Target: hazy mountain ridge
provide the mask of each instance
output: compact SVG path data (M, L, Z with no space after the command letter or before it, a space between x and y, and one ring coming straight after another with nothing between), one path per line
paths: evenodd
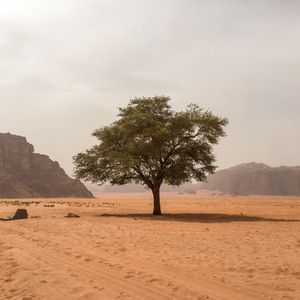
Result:
M43 197L72 197L89 198L93 196L80 181L70 178L59 165L58 162L54 162L46 155L35 153L33 145L29 144L25 137L9 134L0 133L0 198L30 198Z
M149 191L142 185L132 184L128 184L123 186L119 186L105 185L103 188L103 192L108 192L108 193L112 192L119 193L141 193ZM161 190L161 192L170 192L189 193L193 193L197 190L201 188L200 183L198 184L194 184L190 183L188 184L184 184L178 187L171 186L167 185L162 185Z
M43 197L93 197L92 193L79 181L69 177L59 165L58 162L54 162L46 155L35 153L33 145L29 144L25 137L9 134L0 133L0 198L20 198ZM245 194L270 195L300 196L300 166L288 167L289 166L271 167L262 163L256 163L246 163L218 171L214 174L207 177L207 182L194 184L190 183L175 187L164 185L161 188L161 192L193 193L197 190L203 189L219 191L225 193L244 195ZM106 185L100 189L96 185L92 190L96 191L123 193L141 193L147 190L141 185L133 185L115 186Z
M204 189L206 190L219 191L224 193L242 195L250 194L255 195L271 195L294 196L300 196L300 166L288 167L289 166L271 167L265 164L252 162L253 163L245 163L229 168L218 171L214 174L207 177L207 182L192 184L185 184L178 187L163 185L160 192L193 193L198 190ZM129 184L131 185L119 186L104 185L103 192L130 193L146 192L145 188L141 185Z
M202 184L202 188L212 190L218 190L225 193L240 194L274 195L291 196L300 196L300 166L288 167L287 166L273 167L260 163L253 163L241 164L234 167L218 171L215 174L208 177L207 182Z

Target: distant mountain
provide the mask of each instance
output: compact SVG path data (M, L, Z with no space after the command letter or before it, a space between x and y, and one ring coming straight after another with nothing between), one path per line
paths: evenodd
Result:
M64 197L68 197L89 198L93 197L92 193L79 181L69 177L59 165L58 162L53 162L48 156L40 154L34 153L34 146L28 143L25 137L9 134L0 133L0 198L9 198Z
M108 192L108 193L112 192L117 193L142 193L147 191L143 185L131 184L127 184L122 186L117 186L105 185L103 189L103 192ZM200 184L196 184L188 183L189 184L184 184L178 187L171 186L163 184L161 187L161 192L167 192L188 193L195 193L196 189L200 189Z
M206 190L219 191L223 193L242 195L272 195L295 196L300 196L300 166L294 167L288 167L284 166L273 168L261 163L253 163L255 162L242 164L226 169L221 170L212 175L208 176L207 182L192 184L185 184L178 187L174 187L166 185L162 185L161 192L194 193L198 190ZM116 186L106 185L101 188L101 192L128 193L139 193L146 192L145 188L141 185L130 184L122 186ZM95 193L97 190L95 187Z
M300 196L300 166L292 167L280 166L282 167L270 167L261 163L256 163L252 163L242 164L226 169L218 171L213 175L210 175L207 180L208 182L201 185L203 189L213 190L217 190L225 193L238 194L276 195L291 196Z

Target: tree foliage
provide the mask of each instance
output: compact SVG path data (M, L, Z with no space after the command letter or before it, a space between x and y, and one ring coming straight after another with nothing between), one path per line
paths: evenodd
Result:
M154 214L161 214L160 207L159 190L162 183L178 186L183 183L190 182L193 177L198 181L205 181L207 174L213 173L216 167L212 146L218 143L219 139L225 135L224 128L228 123L227 119L216 116L209 111L205 111L196 104L192 104L187 107L186 111L178 112L173 111L169 104L170 98L165 96L157 96L150 98L136 98L130 101L126 107L119 109L118 119L110 125L102 127L94 131L93 135L101 142L82 153L77 154L74 158L76 177L99 184L109 182L113 185L122 185L133 182L143 184L152 190L154 198Z

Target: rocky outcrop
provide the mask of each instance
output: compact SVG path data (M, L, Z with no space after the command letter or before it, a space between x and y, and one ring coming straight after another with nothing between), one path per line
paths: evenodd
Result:
M18 136L7 133L6 134L0 133L0 198L13 198L54 197L70 197L89 198L94 197L89 190L78 180L70 178L59 165L58 162L54 162L46 155L34 153L34 146L28 143L25 137Z
M218 171L213 175L209 176L207 182L202 184L202 188L212 190L217 190L226 193L237 194L241 195L245 194L260 195L267 195L300 196L300 166L294 167L288 167L284 166L273 168L264 164L254 163L249 163L247 164L243 164L230 168Z

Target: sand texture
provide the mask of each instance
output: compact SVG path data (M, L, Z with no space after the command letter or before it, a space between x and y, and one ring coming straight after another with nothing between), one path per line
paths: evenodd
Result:
M5 217L13 214L17 208L27 208L29 219L8 221L0 221L0 298L29 300L40 299L177 299L218 300L222 299L235 300L260 299L300 299L300 197L243 196L236 197L203 191L193 195L162 194L162 208L163 216L152 216L152 200L150 194L100 194L94 199L0 199L0 217ZM70 212L78 214L81 218L68 218L64 217Z

